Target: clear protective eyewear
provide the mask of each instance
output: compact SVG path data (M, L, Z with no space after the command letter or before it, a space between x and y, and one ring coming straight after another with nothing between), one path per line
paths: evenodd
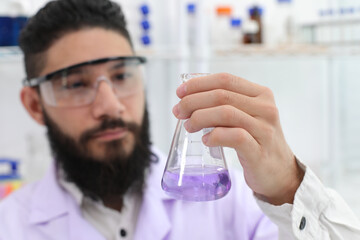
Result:
M73 65L53 72L41 77L23 80L24 86L35 87L39 86L41 95L46 103L51 106L62 107L75 107L84 106L92 103L96 97L98 87L102 81L107 82L112 88L115 94L119 99L133 95L141 89L144 76L143 71L142 64L147 61L144 57L134 56L120 57L102 58ZM98 68L96 67L101 64L105 71L103 75L97 75Z

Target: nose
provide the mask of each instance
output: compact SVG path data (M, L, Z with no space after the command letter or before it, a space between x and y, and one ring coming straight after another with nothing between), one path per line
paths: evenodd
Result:
M115 94L112 85L111 87L111 82L107 81L101 81L98 83L97 92L95 98L92 104L92 112L94 116L96 119L107 118L118 118L122 115L126 108Z

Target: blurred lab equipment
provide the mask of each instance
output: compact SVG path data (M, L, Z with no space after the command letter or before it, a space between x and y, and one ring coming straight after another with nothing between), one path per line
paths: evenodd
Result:
M18 167L19 161L11 159L3 158L5 159L0 159L0 200L4 198L16 190L21 186L21 179L18 173Z
M150 8L148 4L144 3L139 8L140 11L142 16L142 19L140 23L142 34L140 40L141 44L146 47L151 45L152 41L151 40L150 32L151 28L150 19L149 21Z
M263 31L262 27L262 22L263 8L262 8L258 6L255 6L251 8L250 7L249 12L250 20L248 24L248 25L252 26L246 29L251 29L251 31L246 31L244 34L244 38L243 40L244 44L259 44L263 43L263 39L262 32Z
M25 25L27 21L27 17L21 16L16 17L4 16L0 16L0 46L17 46L18 44L18 37L21 30Z

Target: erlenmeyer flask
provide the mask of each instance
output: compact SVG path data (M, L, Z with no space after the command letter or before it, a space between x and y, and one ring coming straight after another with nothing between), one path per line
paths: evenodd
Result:
M209 128L203 129L195 133L188 133L183 125L186 120L179 120L175 132L168 157L162 180L162 189L168 194L176 198L189 201L206 201L215 200L224 197L230 189L231 183L222 147L208 147L203 144L202 137L213 129ZM196 77L204 76L209 74L182 74L181 77L183 81Z

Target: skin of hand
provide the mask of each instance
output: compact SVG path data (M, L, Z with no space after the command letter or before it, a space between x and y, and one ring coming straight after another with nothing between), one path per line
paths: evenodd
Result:
M213 131L203 136L203 143L208 146L220 146L234 148L243 168L246 182L258 198L276 206L286 203L293 203L294 196L304 176L304 172L297 163L296 159L285 139L280 123L279 114L272 91L268 88L227 73L220 73L191 79L179 86L176 92L181 101L173 109L173 114L179 119L187 119L184 125L186 130L191 133L196 132L204 128L214 127Z

